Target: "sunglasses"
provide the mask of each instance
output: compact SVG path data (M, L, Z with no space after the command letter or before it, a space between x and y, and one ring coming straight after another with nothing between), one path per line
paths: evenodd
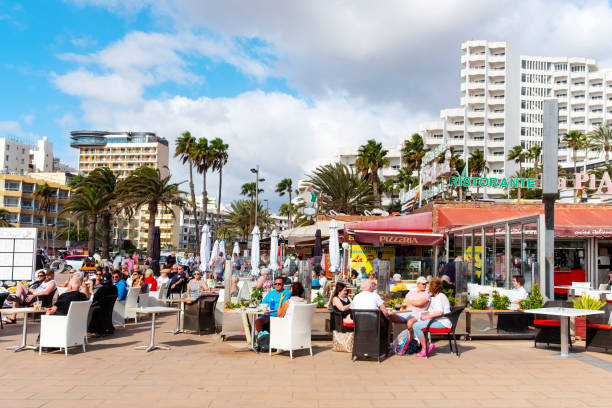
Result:
M275 286L281 286L284 284L282 283L274 283Z
M45 275L43 274L39 274L38 277L40 278L41 277L45 277Z

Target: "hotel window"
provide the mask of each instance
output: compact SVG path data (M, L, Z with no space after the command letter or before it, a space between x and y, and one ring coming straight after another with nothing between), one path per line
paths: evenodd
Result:
M577 66L572 66L571 69L572 72L584 72L585 70L585 66L581 65Z

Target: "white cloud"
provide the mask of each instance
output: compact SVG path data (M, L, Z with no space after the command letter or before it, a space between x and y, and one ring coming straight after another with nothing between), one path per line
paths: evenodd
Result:
M54 121L61 127L66 130L71 131L75 129L79 124L79 120L72 114L70 113L66 113Z
M35 115L31 113L29 114L24 114L20 115L20 118L25 124L30 125L32 124L35 116Z
M80 48L84 48L93 46L97 45L97 40L96 40L92 37L88 35L80 37L74 37L70 39L70 42L75 46Z

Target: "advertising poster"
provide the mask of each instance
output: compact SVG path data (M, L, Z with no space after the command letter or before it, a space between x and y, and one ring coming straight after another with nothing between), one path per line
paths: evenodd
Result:
M476 275L479 279L481 275L482 265L482 246L474 246L474 266ZM464 255L464 261L468 263L469 267L471 265L472 255L472 246L467 246Z
M366 273L373 271L373 265L372 261L376 258L378 252L382 252L382 260L390 260L391 275L393 275L395 268L395 247L378 247L370 245L351 244L349 248L349 269L353 269L359 271L361 267L366 267Z

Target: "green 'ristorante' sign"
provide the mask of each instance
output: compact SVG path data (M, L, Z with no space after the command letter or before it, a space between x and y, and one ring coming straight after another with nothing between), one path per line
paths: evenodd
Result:
M536 180L533 178L504 178L470 177L460 176L462 177L449 177L449 185L459 187L475 187L479 186L482 187L519 188L536 189Z

